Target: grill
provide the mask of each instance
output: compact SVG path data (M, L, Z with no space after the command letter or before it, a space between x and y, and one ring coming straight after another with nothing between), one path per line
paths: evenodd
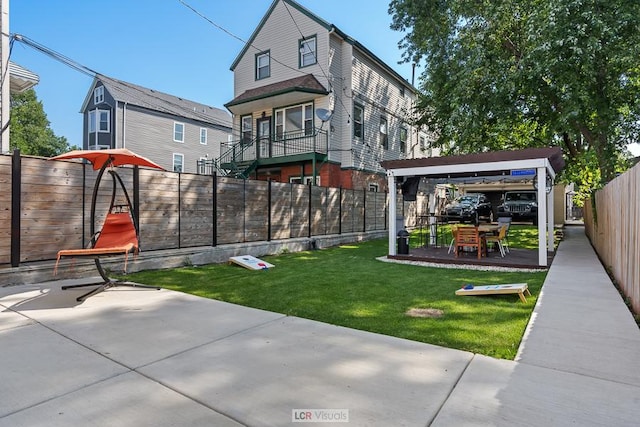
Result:
M508 205L508 208L510 212L515 212L519 213L526 212L530 210L528 206L526 205Z

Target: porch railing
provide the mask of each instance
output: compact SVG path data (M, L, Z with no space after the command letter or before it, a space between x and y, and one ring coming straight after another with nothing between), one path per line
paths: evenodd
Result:
M257 162L262 159L279 158L311 153L328 154L328 136L326 131L317 130L311 133L301 130L275 135L271 137L261 137L250 140L243 140L221 143L221 155L218 159L212 160L205 159L197 161L197 169L199 174L212 174L216 172L222 175L247 178L249 173L257 166Z

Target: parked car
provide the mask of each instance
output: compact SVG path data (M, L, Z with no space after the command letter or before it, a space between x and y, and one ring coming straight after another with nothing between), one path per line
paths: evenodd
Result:
M486 195L482 193L470 193L460 196L444 207L442 215L446 221L472 222L478 224L481 218L491 222L493 221L493 212L491 204Z
M498 206L498 215L509 214L513 220L520 221L532 221L535 226L538 222L537 193L536 191L525 191L507 191L504 195L502 204Z

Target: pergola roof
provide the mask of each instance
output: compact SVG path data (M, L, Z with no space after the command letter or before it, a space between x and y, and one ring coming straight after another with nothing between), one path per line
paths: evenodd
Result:
M427 176L431 178L452 178L484 176L509 175L511 170L541 167L546 167L553 177L563 169L565 164L562 154L562 150L558 147L546 147L544 148L529 148L520 150L487 152L461 155L386 161L381 162L381 166L396 176L408 176L412 175Z

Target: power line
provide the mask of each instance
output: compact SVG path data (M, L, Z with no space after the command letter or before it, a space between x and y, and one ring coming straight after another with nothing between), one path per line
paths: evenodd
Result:
M212 25L227 34L243 43L245 46L249 46L255 49L259 52L265 50L259 48L253 44L246 41L213 21L184 1L182 0L177 0L182 4L189 9ZM294 67L292 67L269 54L269 58L274 60L274 62L278 63L286 68L304 75L308 75L303 71Z
M170 100L162 98L156 95L143 91L143 89L130 83L109 77L68 57L25 36L20 34L13 34L10 41L18 41L36 50L57 61L62 63L79 72L93 78L105 78L109 80L115 81L130 90L126 93L136 100L140 102L141 106L149 105L156 110L175 115L180 115L181 112L188 113L188 115L196 117L202 121L208 123L214 123L211 116L205 115L198 111L194 111ZM155 104L148 102L149 97L162 103ZM162 104L175 108L173 111ZM147 101L140 97L140 93L144 95ZM225 124L216 122L215 124L227 126ZM176 95L168 95L174 97Z

